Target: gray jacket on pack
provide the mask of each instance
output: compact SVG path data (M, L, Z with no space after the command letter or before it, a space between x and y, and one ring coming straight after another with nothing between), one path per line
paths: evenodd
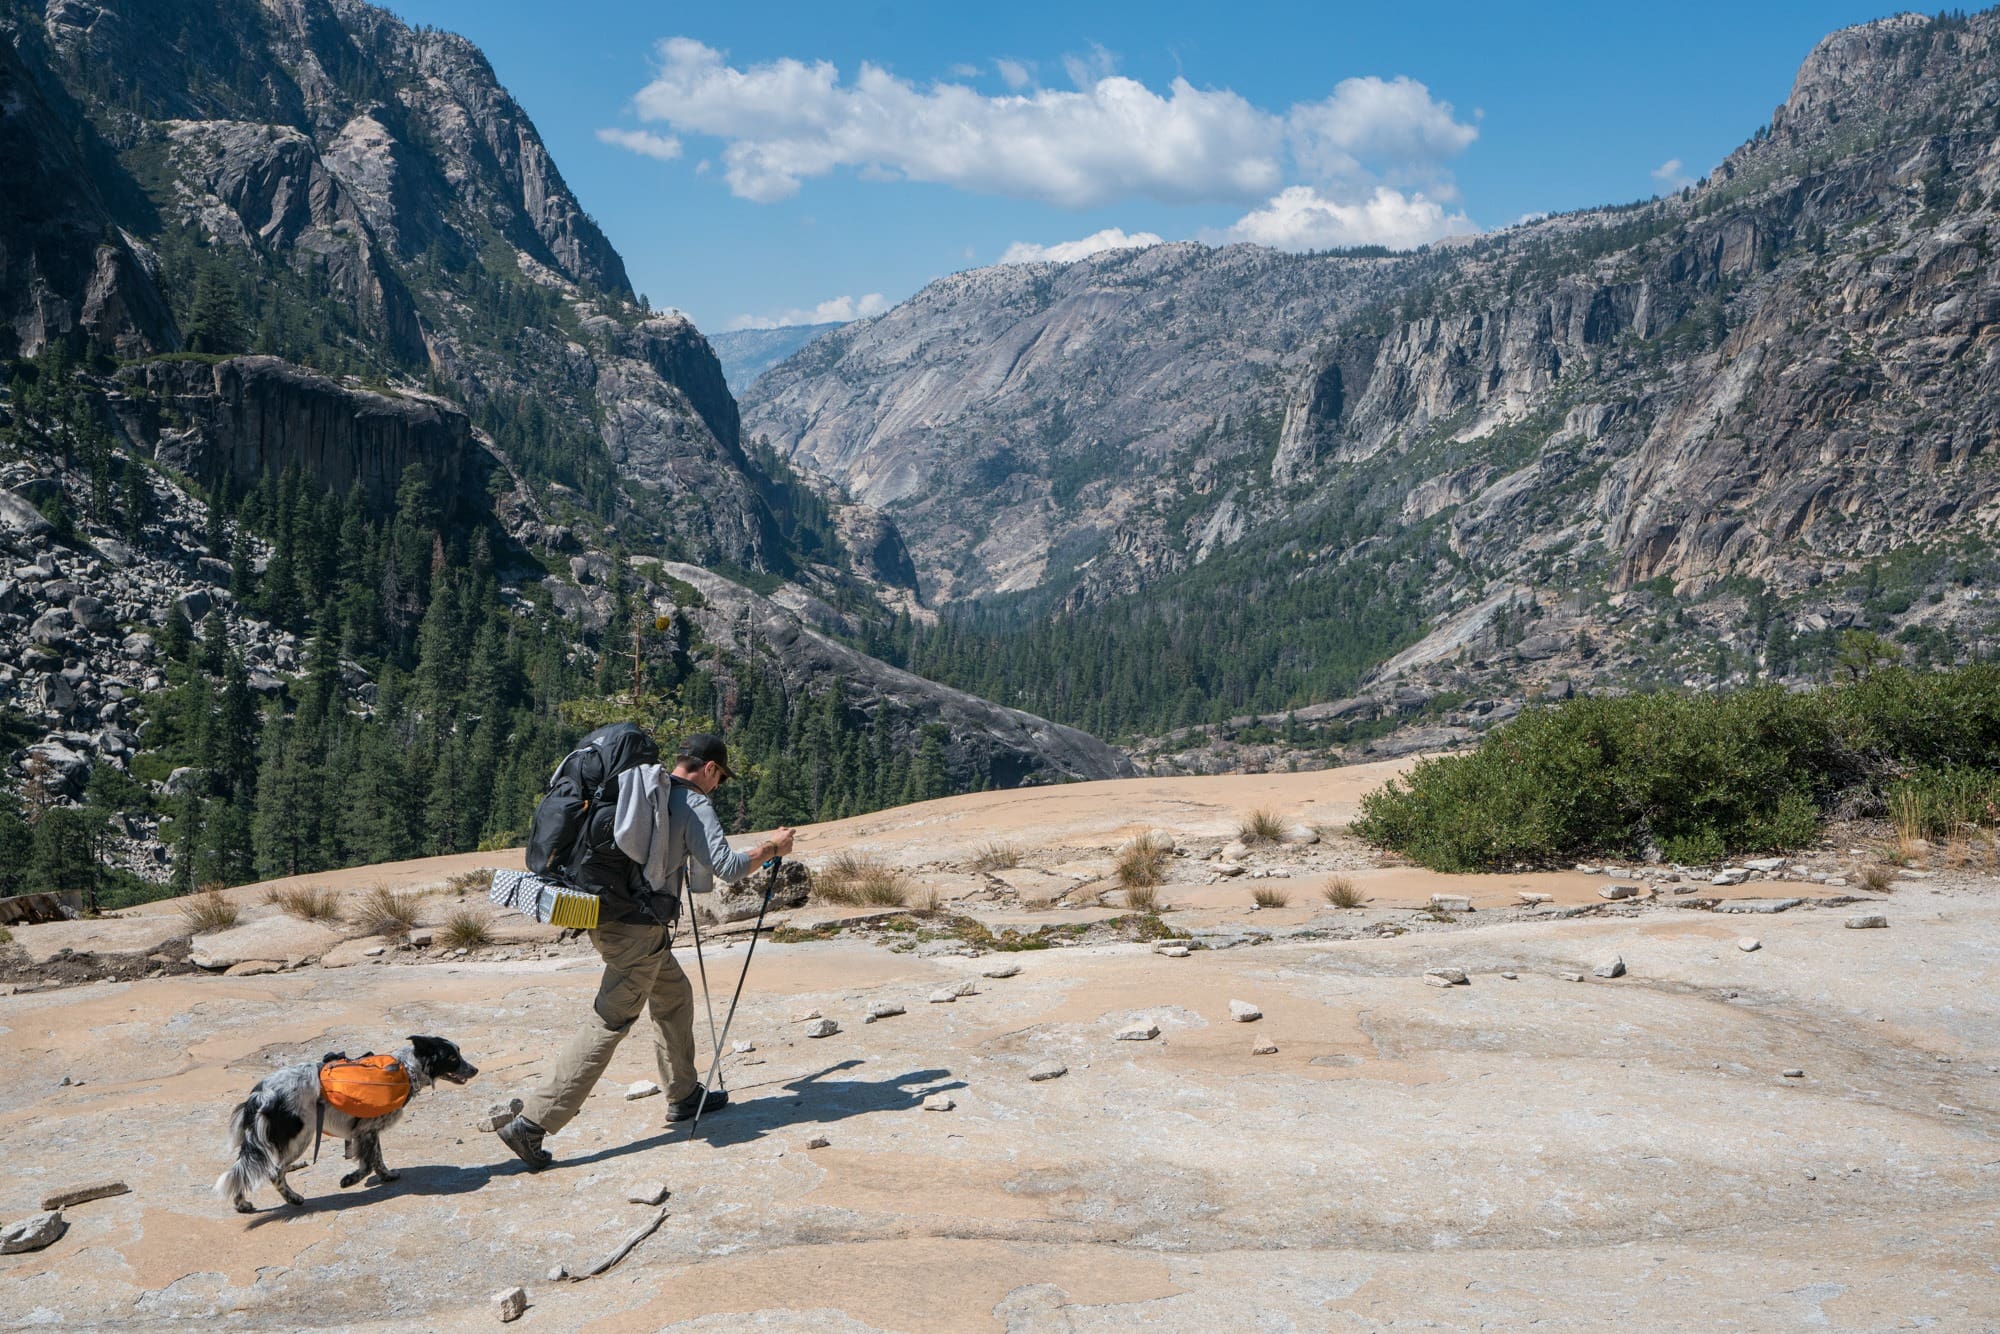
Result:
M711 799L661 765L642 765L622 776L612 833L619 850L639 865L649 891L678 900L684 889L698 894L713 891L713 877L734 885L752 870L750 857L730 847Z

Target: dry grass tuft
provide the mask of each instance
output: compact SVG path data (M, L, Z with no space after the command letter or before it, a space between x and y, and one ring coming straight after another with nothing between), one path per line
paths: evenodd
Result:
M1332 875L1322 889L1322 896L1328 904L1336 908L1345 909L1359 908L1368 902L1367 896L1362 893L1347 875Z
M457 908L449 914L437 934L438 942L448 949L475 949L491 944L493 939L490 921L486 914L473 909Z
M1164 882L1166 866L1172 852L1166 845L1146 834L1126 845L1117 856L1114 874L1119 885L1128 890L1136 888L1151 888Z
M823 901L837 904L886 906L905 906L909 896L909 886L903 872L877 859L850 852L839 854L815 876L814 893Z
M942 900L940 892L935 886L925 885L917 891L911 905L914 911L925 913L935 913L941 910Z
M1854 874L1860 887L1871 892L1886 893L1890 891L1895 875L1895 869L1886 864L1876 863L1857 868Z
M299 887L287 889L272 889L265 894L263 901L266 905L277 907L288 915L301 920L332 923L341 918L341 896L334 890L322 887Z
M180 912L192 933L197 935L226 929L236 925L241 915L237 905L221 893L219 887L210 887L183 900L180 906Z
M1023 853L1017 845L1007 842L992 842L984 845L976 851L972 861L973 870L987 872L1018 867L1023 860Z
M1240 821L1237 832L1240 839L1247 843L1265 843L1281 841L1288 826L1279 813L1269 808L1258 808L1246 814Z
M1124 907L1134 911L1148 913L1156 913L1159 905L1157 888L1151 886L1128 886L1124 891Z
M1259 886L1253 892L1253 902L1258 909L1287 907L1291 899L1288 893L1273 886Z
M365 934L388 937L404 935L418 922L420 895L395 893L384 886L378 885L363 898L353 917L354 924Z
M453 893L461 898L473 893L485 894L491 885L492 872L483 870L474 870L461 873L448 877L444 883L444 891Z

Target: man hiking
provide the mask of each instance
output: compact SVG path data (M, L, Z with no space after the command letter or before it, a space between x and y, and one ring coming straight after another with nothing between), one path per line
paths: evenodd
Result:
M715 735L700 732L685 739L670 774L660 765L639 765L620 776L614 828L617 850L633 862L629 891L604 894L599 926L589 934L605 966L591 1014L564 1047L518 1114L496 1133L535 1172L555 1161L542 1140L572 1121L642 1011L650 1012L659 1071L667 1095L669 1123L714 1113L728 1102L726 1091L716 1090L702 1100L694 1059L692 987L671 953L671 929L684 887L707 893L714 877L733 885L766 860L790 853L795 836L791 828L773 832L747 854L733 851L709 796L732 777L725 743Z

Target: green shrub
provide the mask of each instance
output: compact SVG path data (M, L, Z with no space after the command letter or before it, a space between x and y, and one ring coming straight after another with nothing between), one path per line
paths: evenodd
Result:
M1933 838L2000 819L2000 666L1980 664L1941 673L1881 668L1848 685L1798 693L1766 686L1718 695L1647 695L1581 700L1525 712L1513 724L1489 734L1471 754L1421 761L1407 777L1365 797L1353 833L1437 870L1470 871L1557 864L1592 855L1636 856L1650 843L1674 861L1701 863L1743 853L1798 847L1815 838L1826 808L1838 794L1858 789L1891 798L1907 824Z

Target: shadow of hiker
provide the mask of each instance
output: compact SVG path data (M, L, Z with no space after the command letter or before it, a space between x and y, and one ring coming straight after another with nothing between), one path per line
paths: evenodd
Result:
M720 1148L758 1140L770 1132L795 1125L823 1125L861 1115L917 1108L929 1093L967 1088L965 1081L952 1079L950 1070L934 1069L914 1071L878 1080L832 1079L828 1077L863 1064L860 1060L848 1060L780 1086L793 1096L767 1095L730 1104L725 1111L702 1118L699 1137Z

